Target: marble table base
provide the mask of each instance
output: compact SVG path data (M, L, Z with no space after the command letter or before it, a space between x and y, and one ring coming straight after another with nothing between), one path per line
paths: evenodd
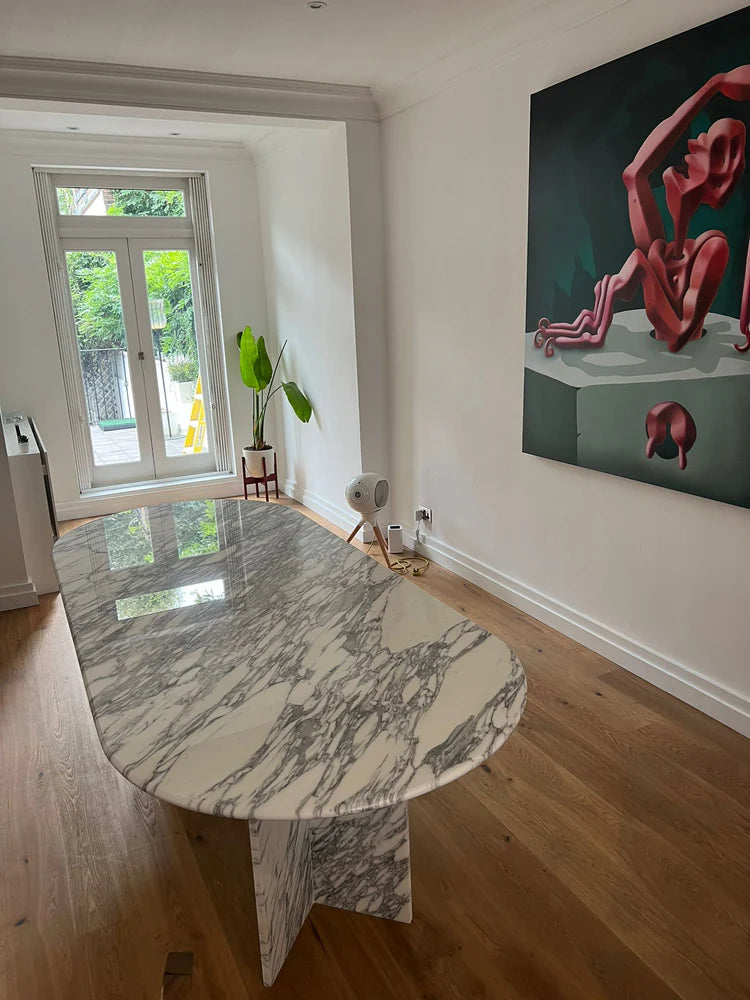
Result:
M342 817L305 820L253 820L249 821L263 980L266 986L272 985L314 902L409 923L412 916L408 815L406 803L393 806Z

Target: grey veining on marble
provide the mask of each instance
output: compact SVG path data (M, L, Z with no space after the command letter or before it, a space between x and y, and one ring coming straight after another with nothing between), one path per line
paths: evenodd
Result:
M360 813L353 816L306 820L249 820L263 979L265 985L272 985L313 904L318 903L403 922L410 922L412 914L407 804L403 804Z
M525 700L526 681L519 661L503 642L289 507L230 500L198 501L140 509L86 524L65 535L55 546L54 560L99 739L112 764L134 784L165 800L194 810L236 817L277 820L342 815L399 803L459 777L497 751L517 725Z
M308 914L314 900L308 821L284 820L249 820L258 931L263 979L265 986L272 985Z
M408 810L405 802L396 805L345 817L337 817L310 821L312 831L311 850L315 902L403 922L410 922L412 917Z

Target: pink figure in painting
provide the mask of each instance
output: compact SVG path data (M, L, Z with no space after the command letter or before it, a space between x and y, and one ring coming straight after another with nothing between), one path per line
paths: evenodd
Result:
M679 402L667 401L655 405L649 411L646 418L646 429L648 437L646 455L650 460L657 450L666 440L669 433L678 451L679 468L684 471L687 466L686 454L693 446L697 438L697 428L691 415Z
M750 100L750 64L724 74L717 74L652 131L622 175L628 194L629 216L635 247L618 274L604 276L595 286L593 309L582 311L573 323L553 323L542 317L533 340L550 357L556 348L597 348L603 344L613 316L615 300L630 301L640 287L643 291L645 310L658 339L666 342L670 351L676 354L691 340L702 336L704 320L714 301L729 259L729 245L724 232L709 229L694 240L687 238L688 225L697 208L704 204L717 210L727 202L744 172L746 131L743 122L725 117L715 122L707 132L687 141L688 152L679 167L669 167L663 174L667 206L674 225L674 240L667 241L663 222L648 178L675 146L689 126L714 95L721 94L736 101ZM750 349L750 248L747 257L739 326L746 343L734 346L741 351Z

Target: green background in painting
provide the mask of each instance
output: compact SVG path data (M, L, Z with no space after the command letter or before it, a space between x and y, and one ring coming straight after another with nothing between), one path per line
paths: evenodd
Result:
M593 305L593 286L602 275L617 273L634 248L627 212L627 195L620 176L652 129L713 75L750 62L750 7L673 37L533 95L531 109L529 227L526 330L535 329L542 315L556 321L572 321L580 311ZM712 311L736 318L739 314L750 221L750 166L726 206L718 212L703 206L694 215L688 235L694 237L711 228L725 232L730 244L730 261ZM685 157L688 135L696 136L720 117L742 119L750 135L750 103L736 103L719 95L712 100L666 161L650 177L665 223L668 239L672 238L672 225L664 205L663 170ZM640 291L631 303L616 303L616 310L643 307Z

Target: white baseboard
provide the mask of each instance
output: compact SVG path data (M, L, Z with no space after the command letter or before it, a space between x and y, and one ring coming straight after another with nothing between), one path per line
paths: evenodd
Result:
M24 583L17 583L0 587L0 611L11 610L23 608L38 605L39 601L36 589L31 581L27 581Z
M340 507L320 496L308 490L300 488L296 482L286 479L283 486L284 493L301 503L306 507L324 517L340 528L349 532L358 522L357 516L350 508Z
M750 738L750 701L741 694L723 686L678 662L524 584L437 539L430 538L418 547L432 560L580 643L690 705ZM413 532L408 539L409 545L414 546Z
M57 517L60 521L82 517L91 517L118 512L140 506L154 505L191 499L212 499L241 495L243 489L241 477L230 474L212 476L199 479L189 478L168 483L136 484L104 490L92 490L73 501L55 502Z

